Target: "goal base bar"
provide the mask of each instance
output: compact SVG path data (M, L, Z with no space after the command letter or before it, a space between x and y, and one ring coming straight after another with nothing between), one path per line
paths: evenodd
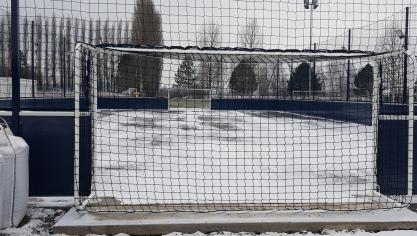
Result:
M370 211L343 212L321 211L285 211L275 212L271 211L263 212L254 211L234 212L190 213L105 213L94 213L80 212L73 208L53 227L54 233L74 235L99 234L115 234L123 232L132 235L161 235L173 232L192 233L199 231L204 233L224 231L235 232L299 232L304 231L319 232L325 229L340 230L354 230L359 229L369 231L396 230L417 230L417 213L407 209L378 210Z

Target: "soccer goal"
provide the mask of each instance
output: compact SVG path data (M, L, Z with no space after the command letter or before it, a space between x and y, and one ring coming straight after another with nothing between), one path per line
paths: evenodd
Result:
M216 50L210 49L108 45L94 46L78 43L76 48L75 103L75 204L81 209L95 212L180 211L298 210L302 209L355 210L404 207L408 202L406 196L411 194L388 196L380 193L377 179L378 123L383 117L381 111L382 99L381 81L390 74L384 72L384 62L393 57L404 58L404 51L381 53L358 51L304 51L229 49ZM317 68L340 60L349 60L353 68L364 71L368 102L347 103L342 101L304 101L300 99L263 97L263 93L277 91L276 73L272 71L277 63L303 66L314 60ZM80 195L80 157L84 151L91 155L91 193L87 196ZM409 121L409 137L413 137L414 64L409 56L407 89L409 109L403 118ZM298 86L297 75L291 71L283 71L288 86ZM412 175L413 138L409 141L408 176ZM125 92L129 87L143 91L140 96L127 96ZM209 100L212 91L227 96ZM176 101L166 93L167 89L176 92ZM105 95L100 95L100 88L113 88ZM413 184L409 177L409 187Z

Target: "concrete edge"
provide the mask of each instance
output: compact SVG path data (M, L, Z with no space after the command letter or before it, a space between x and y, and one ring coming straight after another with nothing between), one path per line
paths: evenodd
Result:
M359 229L369 231L410 230L417 230L417 214L407 209L381 210L363 212L313 212L309 211L299 212L248 212L218 213L143 213L126 214L122 213L118 214L96 214L84 212L77 212L73 207L65 216L61 218L53 228L54 233L75 235L98 234L109 234L126 233L132 235L158 235L167 234L172 232L193 233L199 231L205 233L222 231L237 232L253 232L257 233L266 232L298 232L302 231L319 232L325 229L338 230L354 230Z

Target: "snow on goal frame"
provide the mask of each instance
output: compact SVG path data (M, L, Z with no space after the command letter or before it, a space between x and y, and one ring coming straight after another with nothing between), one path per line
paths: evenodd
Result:
M406 117L408 121L408 192L403 195L386 196L380 193L377 181L378 121L388 117L380 114L380 108L383 104L381 82L391 74L384 71L384 65L393 58L404 58L405 51L381 53L354 51L327 51L268 50L159 47L151 47L136 45L110 45L94 46L78 43L75 54L75 204L80 209L95 212L164 212L189 211L193 212L263 210L361 210L405 207L412 196L414 100L414 73L414 62L410 55L407 60L408 111ZM285 64L298 65L314 61L315 71L331 62L349 60L353 68L364 68L371 65L373 80L369 89L370 109L368 122L354 118L360 115L361 109L343 111L348 108L339 101L330 101L343 114L337 118L334 110L326 109L320 113L309 113L295 109L288 111L277 108L213 110L203 105L169 107L168 97L163 97L163 88L183 87L195 89L207 89L207 73L202 72L207 65L218 65L220 81L210 83L211 95L241 101L271 102L276 103L291 100L270 96L262 96L259 92L261 84L255 89L251 77L255 76L260 84L263 69ZM80 193L80 157L82 150L91 153L91 192L87 197ZM177 77L184 61L195 66L196 78L188 75L185 86ZM404 115L390 115L391 120L404 120ZM133 86L141 92L134 94L126 92ZM294 79L297 72L291 69L289 80ZM354 106L358 107L364 102L358 100ZM186 95L183 100L186 104L189 99Z

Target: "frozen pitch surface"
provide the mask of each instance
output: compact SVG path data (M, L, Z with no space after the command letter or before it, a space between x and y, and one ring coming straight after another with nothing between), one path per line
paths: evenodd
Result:
M99 111L95 125L95 144L93 168L93 189L97 198L114 197L120 205L177 204L259 204L268 210L269 204L280 204L285 207L294 204L312 204L365 203L375 196L375 179L374 133L372 127L354 123L349 123L285 113L260 111L214 111L202 109L172 109L168 111Z

